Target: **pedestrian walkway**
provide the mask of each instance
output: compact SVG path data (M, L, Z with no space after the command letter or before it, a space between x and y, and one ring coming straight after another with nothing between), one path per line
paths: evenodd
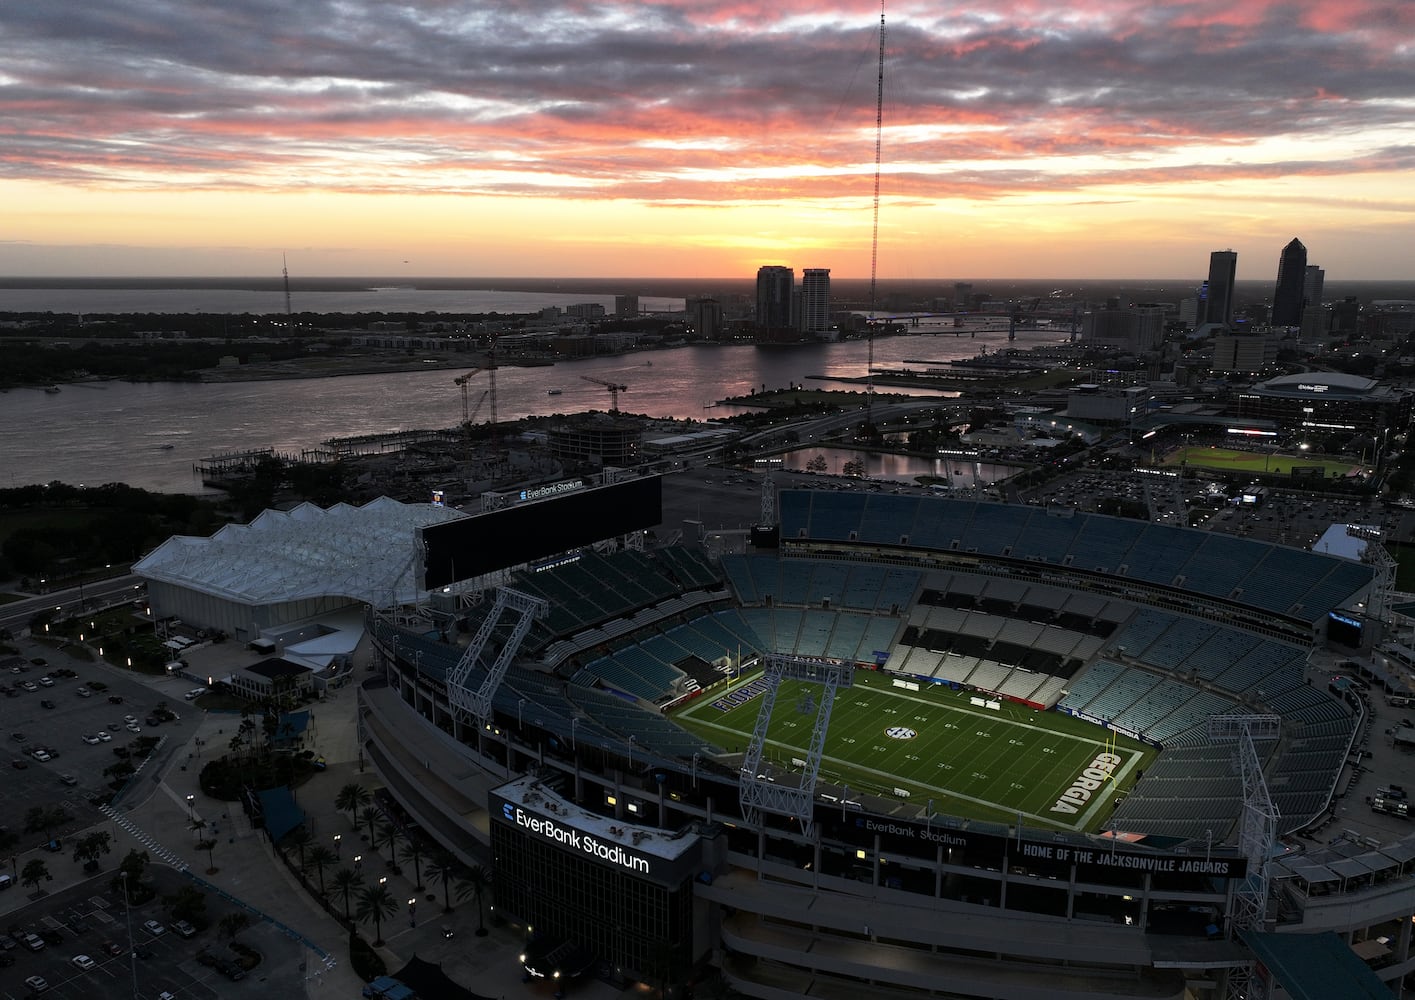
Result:
M309 997L358 996L363 984L348 963L348 933L287 867L261 830L254 829L236 804L207 799L198 785L202 762L224 751L240 721L237 715L213 712L204 714L185 744L166 747L129 786L115 806L102 809L107 821L82 832L106 829L112 836L112 853L101 862L109 872L132 848L147 851L155 863L166 864L283 929L301 936L315 951L307 964L306 992ZM383 883L399 905L399 912L381 925L384 946L378 949L391 973L415 956L441 965L453 980L489 998L542 998L536 984L523 984L518 955L525 941L518 929L496 925L489 900L481 915L474 897L454 902L452 913L444 913L444 888L414 884L415 865L406 861L395 871L382 844L377 851L368 846L368 834L333 805L342 786L356 782L373 791L380 787L376 774L360 760L355 720L356 694L351 686L312 706L311 743L327 760L327 768L293 793L314 841L335 851L339 861L325 876L361 856L358 868L369 885ZM92 877L68 853L50 854L35 850L14 858L18 870L32 857L42 857L54 878L47 886L53 892ZM603 1000L621 996L620 991L592 979L576 987L576 998ZM0 916L29 904L25 892L0 893ZM162 696L172 697L170 678L140 678ZM216 840L210 859L195 847L201 837ZM366 941L375 939L374 926L366 924L357 928ZM323 952L333 963L315 960ZM488 934L475 934L484 922Z

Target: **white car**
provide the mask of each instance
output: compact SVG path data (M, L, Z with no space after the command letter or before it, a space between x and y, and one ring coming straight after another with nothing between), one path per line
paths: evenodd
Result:
M145 930L153 936L160 936L166 933L166 929L164 925L155 920L147 920L142 925Z
M51 758L50 754L42 750L37 750L33 755L34 759L40 762L48 762Z
M87 698L92 696L92 693L90 689L84 686L81 686L76 689L76 694L81 697Z
M54 681L48 675L43 677L39 678L38 682L40 686L46 687L50 687L54 686Z
M74 955L70 962L78 968L86 971L95 968L97 963L90 957L85 954Z
M128 724L135 724L137 721L136 717L131 714L124 716L123 721Z
M139 733L142 731L140 726L133 722L128 722L125 727L127 731L134 733Z
M95 745L100 743L100 737L89 734L84 734L81 738L84 743L90 745Z
M101 742L110 742L112 739L111 735L105 731L100 731L95 734Z
M46 980L42 977L36 975L27 977L24 981L26 985L35 993L47 991L49 986Z

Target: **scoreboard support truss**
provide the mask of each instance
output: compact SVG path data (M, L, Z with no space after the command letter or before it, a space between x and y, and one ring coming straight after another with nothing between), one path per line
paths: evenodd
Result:
M742 766L739 783L739 801L747 822L758 823L763 812L797 819L803 832L809 835L812 831L815 790L835 693L840 688L853 686L854 665L778 654L768 654L762 658L767 682L756 723ZM770 724L782 680L793 680L819 688L811 739L800 774L782 773L779 781L767 774L763 764Z
M543 599L504 587L499 589L494 603L479 627L473 639L458 662L447 674L446 681L450 703L459 721L467 725L473 720L484 727L491 718L494 695L535 619L548 613L548 603ZM467 686L467 681L507 609L517 615L509 635L478 687L474 690Z

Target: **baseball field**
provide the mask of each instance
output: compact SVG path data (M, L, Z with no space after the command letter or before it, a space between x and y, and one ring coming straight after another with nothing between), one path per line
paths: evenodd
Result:
M1313 454L1297 454L1269 453L1203 446L1176 447L1164 457L1163 464L1167 466L1185 465L1224 471L1240 471L1281 475L1289 474L1293 468L1304 469L1320 468L1320 478L1346 475L1359 466L1353 463Z

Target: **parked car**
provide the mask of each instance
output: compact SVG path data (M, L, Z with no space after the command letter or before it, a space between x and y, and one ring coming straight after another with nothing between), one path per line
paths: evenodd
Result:
M78 785L78 780L75 776L65 773L59 776L60 783L66 786L72 787Z
M149 919L143 923L143 927L147 932L153 936L160 936L166 933L166 927L157 920Z
M103 941L102 948L107 955L115 957L123 954L125 950L123 946L114 941Z
M172 929L183 938L190 938L196 935L197 929L191 924L183 919L173 922Z
M80 954L72 957L71 962L75 967L85 971L93 969L97 964L92 958L85 954Z
M38 685L45 687L51 687L55 685L53 679L47 676L43 676L38 679Z
M142 730L140 726L135 723L128 723L125 727L127 731L134 733L141 733Z
M56 704L51 700L46 699L39 702L43 708L52 710L52 709L56 708Z
M26 986L32 991L36 993L48 991L49 985L43 977L35 975L27 977L24 981Z
M100 737L89 734L84 734L81 738L84 743L88 745L97 745L100 741Z
M27 949L33 952L38 952L45 948L45 942L39 935L29 932L22 936L21 941Z
M107 731L100 731L95 734L101 742L111 742L112 737Z
M76 694L81 697L87 698L92 696L92 692L86 687L82 686L76 689Z

